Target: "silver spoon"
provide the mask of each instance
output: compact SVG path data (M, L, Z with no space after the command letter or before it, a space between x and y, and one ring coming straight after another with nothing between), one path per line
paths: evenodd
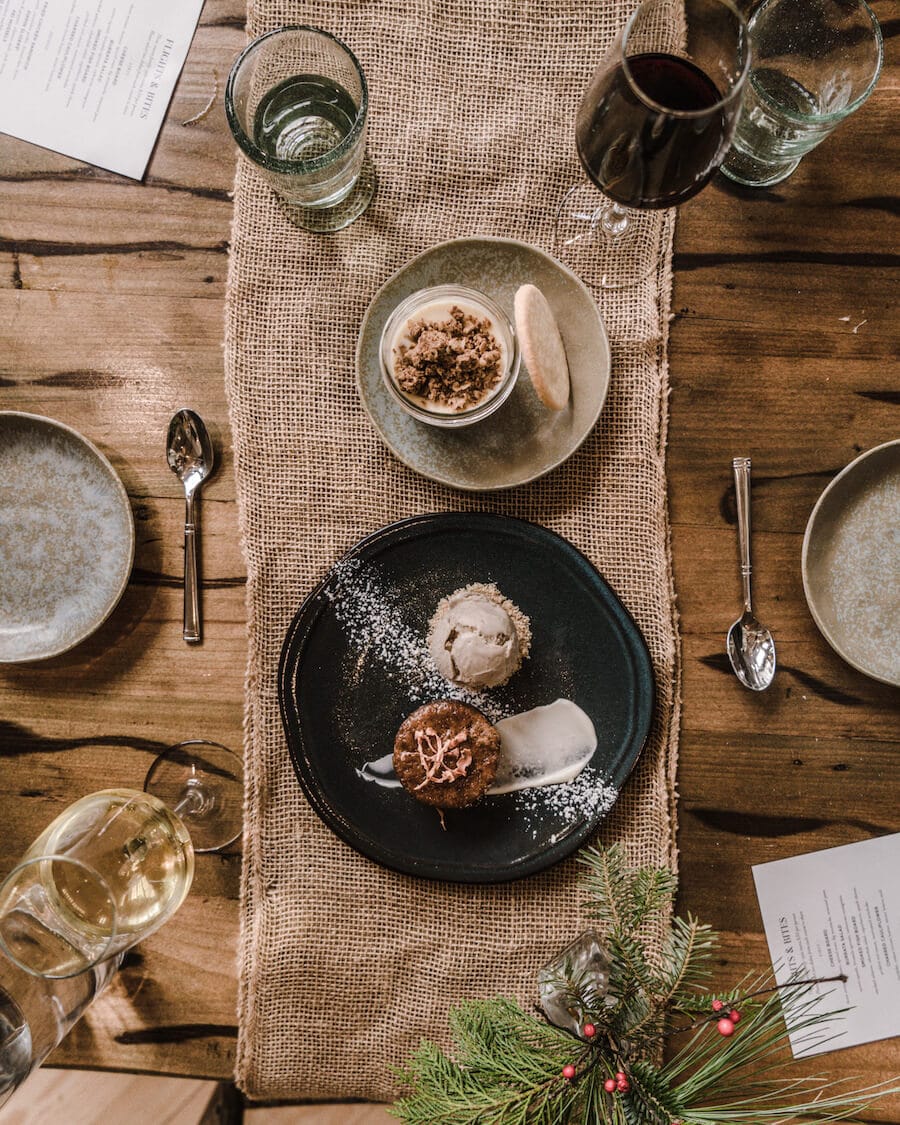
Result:
M184 604L183 637L187 643L198 643L201 639L201 631L197 566L197 529L194 519L194 498L202 483L211 474L214 464L213 445L205 425L196 413L186 408L176 413L170 421L167 439L167 458L169 466L183 484L186 502L185 525Z
M727 651L733 670L742 684L754 691L762 691L769 687L774 677L776 666L775 643L770 631L757 620L752 611L750 577L751 573L750 554L750 492L749 488L751 461L749 457L738 457L733 460L744 607L742 615L730 628L727 637Z

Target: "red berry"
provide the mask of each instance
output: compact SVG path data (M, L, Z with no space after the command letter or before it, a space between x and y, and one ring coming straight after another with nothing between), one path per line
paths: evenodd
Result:
M713 999L711 1006L713 1011L718 1012L724 1008L724 1002L719 999Z
M627 1074L623 1071L620 1070L615 1073L615 1077L617 1081L621 1082L622 1081L627 1080Z
M717 1022L717 1029L722 1036L729 1037L735 1032L735 1026L734 1021L727 1017L724 1017Z
M733 1023L737 1023L741 1019L741 1014L739 1010L735 1009L731 1009L729 1013L729 1017Z
M594 1025L590 1023L586 1023L583 1028L583 1033L586 1038L593 1038L596 1034L596 1029Z
M615 1093L617 1086L616 1080L612 1078L608 1078L604 1083L604 1089L609 1093Z
M570 1080L574 1078L576 1073L576 1069L574 1065L568 1064L562 1068L562 1075L566 1080Z
M630 1083L626 1080L619 1080L617 1083L617 1090L620 1092L625 1093L630 1090Z

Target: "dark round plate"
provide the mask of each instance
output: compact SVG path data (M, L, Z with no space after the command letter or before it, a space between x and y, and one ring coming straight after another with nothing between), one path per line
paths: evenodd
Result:
M650 726L654 700L652 666L645 642L632 619L596 569L569 542L536 524L491 514L447 513L415 517L384 528L358 543L304 602L287 632L279 668L279 696L286 737L298 779L315 812L344 840L369 858L400 872L428 878L477 883L502 882L543 870L575 851L609 811L638 758ZM442 829L437 814L401 790L384 788L363 779L357 770L392 751L395 732L406 715L422 703L448 695L448 685L431 666L425 645L428 623L440 598L472 582L492 582L531 619L532 655L505 687L481 694L474 702L493 720L562 698L572 699L591 717L598 736L598 749L581 775L569 784L489 797L472 809L447 813L447 831Z

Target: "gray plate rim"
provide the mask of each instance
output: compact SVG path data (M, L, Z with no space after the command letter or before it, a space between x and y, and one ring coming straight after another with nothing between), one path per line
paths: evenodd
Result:
M900 688L900 680L891 679L871 670L845 651L820 613L817 603L817 590L809 572L808 558L810 549L818 530L817 526L824 507L835 492L846 485L849 478L855 475L863 464L871 458L892 447L900 447L900 437L880 444L865 451L849 463L833 477L817 499L807 522L801 553L801 569L804 592L809 610L821 634L836 653L847 663L858 671L875 680Z
M98 629L109 617L121 599L129 582L134 559L135 547L134 517L129 497L124 485L113 465L97 446L72 426L47 416L24 411L10 410L0 410L0 431L10 421L16 420L57 429L85 448L97 461L108 476L128 518L125 522L128 530L127 564L123 565L122 576L113 596L107 600L102 616L97 615L94 620L73 639L69 637L62 643L40 654L9 658L0 655L0 664L16 664L36 662L64 654L79 644Z

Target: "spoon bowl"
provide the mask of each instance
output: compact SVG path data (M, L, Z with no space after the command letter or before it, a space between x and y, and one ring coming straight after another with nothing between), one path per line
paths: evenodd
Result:
M184 608L183 639L189 643L200 643L201 629L197 556L197 529L194 517L194 499L202 484L212 472L214 465L214 451L212 441L205 425L199 415L188 409L181 409L173 416L169 424L167 440L167 459L169 466L183 484L186 502L185 523Z
M769 687L774 677L776 665L776 657L774 640L770 631L755 618L752 613L745 612L729 629L727 637L727 650L731 665L739 681L748 688L755 691L762 691Z
M194 493L211 473L214 466L214 449L207 428L199 415L188 409L181 409L173 416L169 424L167 439L167 460L170 468L181 480L186 492Z

